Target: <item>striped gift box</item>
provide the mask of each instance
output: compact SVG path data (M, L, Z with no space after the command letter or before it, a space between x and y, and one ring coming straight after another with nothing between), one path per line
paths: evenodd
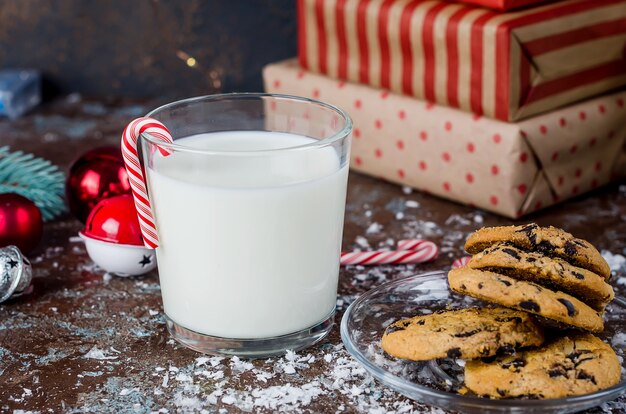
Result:
M455 0L458 2L472 4L499 10L510 10L525 7L542 3L548 3L550 0Z
M462 4L431 0L298 0L299 38L299 60L302 67L337 78L366 84L501 120L517 120L541 113L626 85L626 0L568 0L514 12L503 13Z
M336 80L302 70L294 60L267 66L264 70L265 89L269 92L298 95L322 100L345 109L353 119L354 127L351 154L351 169L393 182L407 185L432 194L492 211L510 217L518 217L597 188L626 174L626 90L590 100L515 123L510 123L478 116L455 109L422 101L364 85Z

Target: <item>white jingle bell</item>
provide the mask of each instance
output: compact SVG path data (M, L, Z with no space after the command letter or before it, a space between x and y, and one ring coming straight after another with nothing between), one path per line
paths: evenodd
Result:
M132 196L128 195L121 195L102 200L96 205L88 216L85 229L78 234L84 240L88 254L95 263L105 270L119 276L134 276L148 273L157 267L155 250L145 248Z

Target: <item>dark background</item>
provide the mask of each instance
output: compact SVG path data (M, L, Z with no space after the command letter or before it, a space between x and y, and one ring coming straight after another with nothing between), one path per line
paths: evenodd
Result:
M220 92L262 90L261 69L264 64L294 56L296 52L296 34L295 1L290 0L0 0L0 68L34 68L43 71L46 97L76 92L89 96L122 96L144 98L176 98ZM192 68L185 62L191 57L197 61Z

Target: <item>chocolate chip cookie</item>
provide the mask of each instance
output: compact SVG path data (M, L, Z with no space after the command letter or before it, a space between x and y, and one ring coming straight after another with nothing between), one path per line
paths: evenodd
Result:
M539 252L551 257L558 257L578 267L586 269L597 274L606 279L610 278L610 269L607 263L595 247L585 240L576 238L563 230L553 227L541 227L533 223L526 225L482 228L471 235L466 242L465 248L470 254L475 254L497 243L507 243L528 251Z
M574 266L559 258L549 258L539 253L527 252L510 245L500 243L474 255L468 263L469 268L488 270L518 279L530 281L549 288L567 293L579 299L598 311L603 311L605 307L615 297L613 289L602 277L588 270Z
M526 397L537 398L559 398L590 393L613 386L620 381L621 366L615 353L610 346L591 334L579 333L556 339L542 348L519 352L511 356L501 356L492 361L467 361L465 368L465 385L476 394L496 398Z
M446 311L405 319L394 323L387 328L381 342L382 347L388 354L400 358L418 361L449 357L454 358L472 359L500 354L511 353L521 347L542 345L544 339L542 329L532 316L527 313L504 308L470 308Z
M593 332L601 332L604 328L604 323L601 315L590 307L572 296L562 292L553 291L531 282L517 280L508 276L492 272L463 267L451 270L448 274L449 287L455 291L503 306L529 312L569 325Z

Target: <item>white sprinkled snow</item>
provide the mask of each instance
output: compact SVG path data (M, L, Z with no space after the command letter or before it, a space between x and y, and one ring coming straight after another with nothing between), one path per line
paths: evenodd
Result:
M626 258L622 255L618 254L614 254L607 250L603 250L602 255L609 265L611 271L615 273L622 272L626 273Z
M408 222L403 223L403 229L406 238L426 238L434 236L442 236L444 233L437 223L430 221L418 220L406 221Z
M196 366L201 366L206 364L210 359L209 357L198 357L200 358L196 358Z
M300 354L289 350L282 358L267 360L265 365L273 365L273 372L255 368L253 364L235 357L229 358L220 358L220 362L212 366L213 357L199 357L188 367L181 367L177 376L185 375L188 381L177 382L175 387L170 390L173 404L182 412L215 412L218 404L229 407L227 411L236 409L249 412L264 410L275 412L298 412L315 410L314 404L319 397L338 394L348 399L350 410L372 413L404 413L415 412L417 405L375 382L365 369L348 354L342 344L334 345L326 344L321 359L325 365L323 370L311 380L304 380L311 365L317 359L311 354ZM248 375L253 374L259 382L257 386L248 385L242 388L234 388L226 386L241 375ZM280 377L280 385L263 386L270 378ZM154 394L158 395L167 384L166 379L155 388ZM203 385L206 381L211 381L209 390ZM337 407L339 412L347 410L347 405L343 408ZM230 374L223 373L230 368ZM442 413L435 409L433 413Z
M362 248L365 249L371 248L370 247L368 240L365 237L361 236L357 236L355 240L356 244Z
M192 377L186 374L182 373L178 373L175 378L176 381L183 382L190 382L192 381Z
M119 395L121 396L125 396L138 391L138 389L134 388L132 389L124 388L120 391Z
M420 205L417 201L413 200L408 200L405 202L405 206L408 208L419 208L420 206Z
M455 225L466 226L471 224L471 221L457 214L453 214L446 219L445 224L446 225Z
M116 359L119 357L110 355L109 353L94 346L94 347L89 350L83 357L87 359L106 360L111 360Z
M379 224L381 223L373 222L368 227L366 231L366 234L377 234L381 232L383 228L383 225Z
M233 396L229 395L225 396L221 399L222 403L230 405L235 403L236 401L236 400Z
M616 348L626 348L626 333L622 332L617 332L611 339L611 344Z
M250 362L246 360L242 360L235 356L231 358L231 369L235 372L239 373L254 369L254 365Z

